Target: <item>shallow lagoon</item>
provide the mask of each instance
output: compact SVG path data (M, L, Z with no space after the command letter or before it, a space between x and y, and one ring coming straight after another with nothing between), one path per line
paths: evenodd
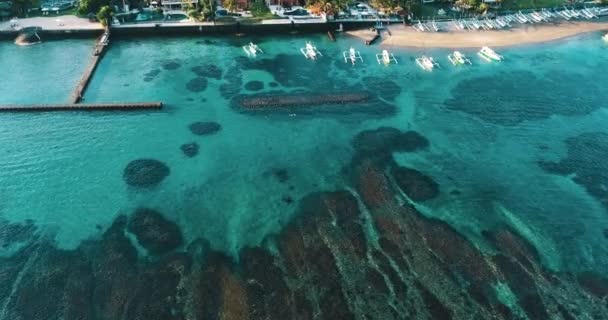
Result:
M536 291L551 312L559 309L561 298L576 301L580 319L605 310L597 301L583 299L585 289L564 289L555 297L542 272L607 272L608 268L608 215L605 197L605 131L607 93L601 84L608 82L608 48L600 42L598 33L558 42L497 50L507 58L503 64L487 64L468 51L474 66L454 69L446 58L448 50L393 50L400 64L388 67L376 65L374 56L381 48L364 46L357 40L342 38L335 44L320 36L255 39L266 53L253 61L245 58L241 46L252 39L188 38L148 38L115 41L99 67L85 96L85 102L128 101L163 101L166 107L160 112L107 113L47 113L2 115L0 152L2 156L0 211L8 226L30 221L35 226L22 241L5 240L5 257L30 243L53 243L58 248L75 251L81 257L87 238L104 244L121 214L131 217L137 207L153 208L178 225L184 238L177 250L192 253L202 242L206 252L222 252L222 258L206 255L198 262L226 282L223 265L243 279L259 276L246 264L261 257L241 249L259 245L273 252L290 288L298 295L296 279L304 274L334 274L334 270L315 270L320 265L338 265L341 294L305 291L316 317L330 317L320 300L343 301L358 319L376 298L355 294L366 283L383 293L377 282L387 281L391 299L403 301L393 280L371 248L381 248L414 296L426 306L408 310L407 303L392 302L393 311L376 310L384 320L404 316L439 318L432 310L434 296L453 318L468 312L464 303L431 284L424 288L403 268L383 239L392 239L378 216L391 208L395 224L407 234L419 229L420 237L395 246L407 253L403 246L427 246L441 262L433 263L421 258L422 253L406 258L422 282L443 262L455 268L445 274L461 274L464 287L476 288L476 282L457 268L472 247L489 257L498 252L515 256L512 243L499 230L509 230L518 243L527 243L534 268L524 268L538 284L536 288L521 288L505 273L493 284L500 303L490 298L491 311L506 304L512 314L534 318L540 311L527 308L528 291ZM71 39L20 49L9 43L0 43L0 70L7 70L0 91L0 103L65 102L86 64L92 41ZM366 89L380 96L378 103L351 113L349 106L260 113L241 112L229 100L233 94L303 90L326 92ZM389 146L362 151L353 140L358 133L383 127L417 131L430 144L406 153ZM396 165L418 170L439 184L439 195L427 201L411 201L390 173ZM171 170L158 184L143 188L126 184L123 171L135 159L157 159ZM308 271L290 271L288 252L298 252L298 245L290 237L297 229L309 243L324 242L326 250L305 248ZM349 196L309 194L347 189L357 199L364 236L341 222L341 212L351 213ZM379 190L414 206L419 221L399 220L408 216L373 190ZM423 53L435 56L443 68L428 74L418 69L412 59ZM314 41L325 56L316 62L306 61L298 51L307 39ZM197 121L218 123L222 129L207 135L194 135L188 126ZM340 55L352 45L362 52L364 65L345 65ZM358 239L369 243L367 259L352 259L347 243L357 244ZM372 272L360 279L346 265L379 267L382 281ZM156 261L155 255L148 256L132 232L127 232L141 259ZM7 296L3 312L20 312L15 301L18 292ZM187 157L179 147L190 142L200 145L197 156ZM380 182L370 172L385 172L391 183L383 189ZM248 81L262 81L262 91L246 90ZM463 246L451 248L430 241L448 239ZM394 160L376 160L377 154L388 151ZM504 264L487 257L489 265L507 268ZM336 221L329 225L322 224L327 213ZM244 284L250 302L257 296ZM573 287L565 275L561 287ZM241 267L232 267L232 259L241 260ZM218 309L219 302L201 309ZM473 279L485 279L481 270ZM41 265L53 259L39 258ZM327 247L334 259L326 258Z

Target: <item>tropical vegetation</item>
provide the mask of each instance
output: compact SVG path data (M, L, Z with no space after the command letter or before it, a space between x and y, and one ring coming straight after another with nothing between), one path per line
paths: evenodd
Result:
M96 16L98 20L103 26L107 26L110 21L113 14L113 10L110 6L106 5L100 8Z

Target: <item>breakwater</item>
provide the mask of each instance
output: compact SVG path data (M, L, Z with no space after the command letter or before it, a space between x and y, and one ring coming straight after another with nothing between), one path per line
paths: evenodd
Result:
M264 95L252 97L243 97L236 102L243 108L251 110L269 108L291 107L304 106L353 103L364 102L370 99L370 94L367 92L356 92L352 93L341 93L319 94L292 94L270 95Z

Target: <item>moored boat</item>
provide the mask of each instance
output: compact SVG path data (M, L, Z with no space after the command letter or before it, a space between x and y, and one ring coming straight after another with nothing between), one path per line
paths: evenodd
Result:
M478 53L479 56L485 60L489 62L496 61L502 61L504 58L488 47L483 47Z
M389 64L393 63L397 64L398 63L396 59L393 54L387 51L388 50L383 50L381 54L376 54L376 57L378 64L390 65Z
M315 60L320 56L322 56L321 52L310 42L306 42L306 44L304 48L300 48L301 53L308 59Z
M432 57L428 57L424 55L416 59L416 63L424 70L427 71L433 71L434 68L440 66L436 63Z
M471 64L471 62L465 55L458 51L454 51L453 53L448 55L448 58L451 63L456 66L460 65Z
M256 57L258 53L263 53L263 52L257 45L252 42L251 42L247 45L243 46L243 49L247 55L252 57Z

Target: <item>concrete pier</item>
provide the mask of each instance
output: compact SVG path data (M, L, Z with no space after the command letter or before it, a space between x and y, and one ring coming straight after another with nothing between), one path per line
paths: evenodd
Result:
M70 101L71 104L75 104L79 103L82 99L85 91L99 63L109 44L110 38L110 32L109 27L101 37L97 40L93 54L91 60L89 64L85 70L82 77L79 81L71 96Z
M138 102L136 103L98 103L86 104L82 103L74 104L43 104L21 105L0 105L0 112L37 112L60 111L108 111L112 110L125 111L137 110L154 109L161 109L163 105L162 102Z

